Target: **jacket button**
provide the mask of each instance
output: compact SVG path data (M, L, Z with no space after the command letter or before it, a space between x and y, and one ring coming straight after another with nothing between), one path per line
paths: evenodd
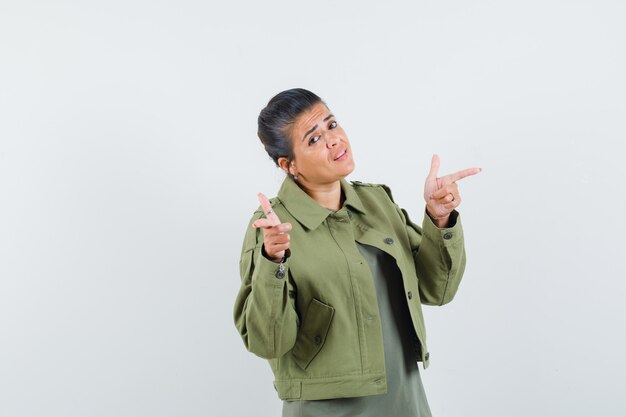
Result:
M407 294L408 298L408 299L412 299L412 292L410 291L409 290Z
M446 232L443 236L444 239L448 240L452 238L453 237L453 233L449 232Z
M316 335L314 339L314 341L315 345L319 345L321 342L321 337L320 335Z
M283 278L285 274L284 271L280 270L277 270L275 274L276 278L281 279Z
M385 238L384 241L385 243L390 245L393 244L394 240L392 238L388 237L389 238Z
M429 352L426 352L425 356L425 360L429 360L429 355L430 357Z

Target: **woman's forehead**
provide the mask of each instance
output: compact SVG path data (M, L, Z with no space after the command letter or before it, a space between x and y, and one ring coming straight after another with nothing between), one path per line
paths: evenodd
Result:
M304 130L305 132L312 128L317 124L322 123L323 119L324 119L331 114L330 110L326 106L325 104L320 102L315 104L314 106L307 110L297 117L294 124L297 130Z

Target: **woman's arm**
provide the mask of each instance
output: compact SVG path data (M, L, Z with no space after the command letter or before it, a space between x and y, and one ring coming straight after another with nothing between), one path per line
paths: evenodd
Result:
M421 228L410 219L406 210L400 207L394 202L389 187L383 186L405 226L414 260L418 279L418 285L421 303L429 305L443 305L452 301L458 289L465 269L466 261L463 232L459 213L455 209L451 212L448 221L448 227L439 229L425 211Z
M289 250L287 250L285 261L281 264L266 258L262 253L263 243L263 235L260 229L252 227L253 223L263 216L263 211L257 210L249 223L242 247L240 262L241 285L237 295L234 310L234 319L236 327L240 334L247 349L258 356L268 359L280 357L291 349L295 343L299 322L293 299L289 294L294 294L294 286L289 274Z
M463 232L459 212L455 210L450 214L447 227L439 229L425 211L421 231L421 240L417 246L412 245L412 249L419 281L419 289L422 303L432 305L443 305L452 301L459 287L466 266L466 257ZM417 228L413 225L408 227L410 241L415 242L419 239L411 234L418 234ZM411 223L407 216L407 223Z

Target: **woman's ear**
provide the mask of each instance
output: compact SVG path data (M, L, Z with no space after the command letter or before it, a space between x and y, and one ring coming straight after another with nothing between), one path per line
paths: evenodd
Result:
M279 157L277 161L280 167L285 173L289 175L290 173L289 161L288 160L286 157Z

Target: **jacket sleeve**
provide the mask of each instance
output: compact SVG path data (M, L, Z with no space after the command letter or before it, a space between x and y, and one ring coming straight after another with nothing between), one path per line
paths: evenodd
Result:
M253 228L252 223L262 217L262 212L259 208L254 214L248 225L243 242L239 266L240 270L241 285L236 298L234 309L234 319L236 327L242 338L247 349L258 356L268 359L280 357L290 350L295 343L299 321L293 301L294 287L289 271L289 248L287 252L287 258L283 264L282 272L279 264L267 259L261 252L263 244L263 232L261 228Z
M428 305L443 305L451 302L457 291L465 269L466 259L463 231L459 212L454 209L450 215L450 226L445 228L438 228L425 211L421 227L412 222L406 210L398 206L393 200L389 187L382 185L392 201L406 228L416 268L421 303Z

